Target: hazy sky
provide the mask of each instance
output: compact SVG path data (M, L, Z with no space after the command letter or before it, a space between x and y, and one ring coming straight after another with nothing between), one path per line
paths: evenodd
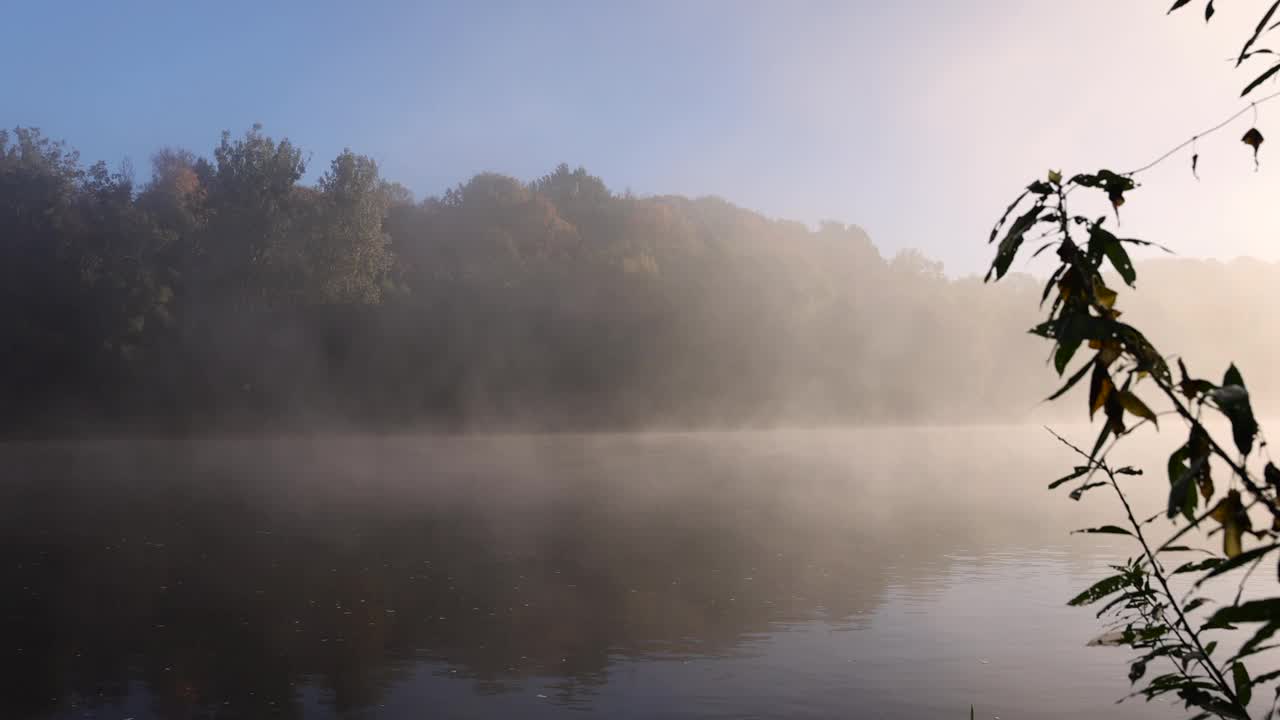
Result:
M770 215L809 221L833 218L864 225L885 253L916 246L957 272L977 271L990 258L982 244L991 221L1023 184L1052 166L1071 172L1106 166L1130 170L1242 106L1236 95L1248 78L1227 61L1256 15L1251 3L1229 3L1206 30L1198 6L1166 18L1167 0L883 0L876 2L475 2L436 3L384 0L358 2L14 2L0 3L6 27L0 62L6 69L0 125L34 125L81 148L86 160L130 158L142 172L156 147L176 144L208 154L223 128L238 133L255 122L311 151L313 176L344 146L377 158L387 176L426 196L486 169L532 179L562 161L584 165L620 191L719 195ZM1190 178L1188 152L1144 178L1148 186L1124 208L1124 232L1165 242L1189 256L1280 258L1280 105L1260 109L1260 128L1277 140L1263 146L1264 168L1257 174L1240 139L1250 119L1201 144L1201 183Z

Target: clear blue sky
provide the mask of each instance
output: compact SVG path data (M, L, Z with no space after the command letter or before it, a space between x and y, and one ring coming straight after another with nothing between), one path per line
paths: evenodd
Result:
M435 194L481 170L496 170L529 180L562 161L584 165L616 189L643 193L716 194L770 215L807 221L831 218L863 224L886 253L912 245L966 273L987 260L979 239L1008 194L1048 167L1093 162L1133 165L1233 108L1240 78L1226 73L1216 39L1197 24L1163 17L1164 2L1088 0L1070 3L885 0L878 2L455 2L164 2L31 0L5 3L0 61L6 69L0 126L35 125L81 149L86 160L130 158L143 176L153 150L169 144L208 154L223 129L239 132L256 122L310 151L313 177L343 146L375 157L385 174L423 195ZM1254 226L1237 228L1202 247L1183 219L1157 220L1153 229L1186 234L1187 254L1276 256ZM1122 43L1139 59L1130 73L1110 71L1096 61L1068 62L1071 53ZM1197 190L1197 202L1224 202L1262 181L1231 162L1230 186ZM1066 108L1033 77L1047 67L1060 67L1076 107ZM1108 103L1126 111L1125 122L1098 128L1090 112ZM1030 118L1047 111L1055 116L1045 129Z

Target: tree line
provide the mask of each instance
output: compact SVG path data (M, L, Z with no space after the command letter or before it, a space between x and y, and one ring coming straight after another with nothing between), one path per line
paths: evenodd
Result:
M344 150L311 185L302 149L255 126L237 137L225 132L209 157L170 147L154 153L149 180L137 182L130 169L83 164L75 151L29 127L0 133L0 397L0 422L10 432L44 428L148 425L191 429L277 423L339 422L386 427L561 429L848 422L943 422L1016 418L1027 412L1046 371L1009 372L1009 358L1040 357L1034 339L1016 331L1035 315L1025 302L1041 290L1030 276L1017 277L998 293L985 292L979 278L948 278L939 264L910 249L886 259L861 228L831 221L816 227L766 217L714 197L646 196L612 192L600 178L565 164L530 182L486 172L422 202L381 175L373 159ZM1266 265L1264 287L1275 280L1275 266Z

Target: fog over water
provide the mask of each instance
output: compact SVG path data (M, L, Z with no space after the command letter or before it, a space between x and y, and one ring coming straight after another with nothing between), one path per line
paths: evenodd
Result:
M1067 530L1105 519L1107 497L1087 497L1078 504L1043 488L1070 456L1040 429L994 427L663 434L460 437L349 435L11 444L3 448L9 480L0 491L6 667L3 698L6 717L417 717L428 711L452 717L597 715L611 717L916 717L961 715L970 702L1003 717L1156 717L1165 711L1140 704L1110 705L1125 693L1122 651L1083 647L1098 630L1091 612L1064 603L1111 561L1133 552L1122 543L1067 535Z

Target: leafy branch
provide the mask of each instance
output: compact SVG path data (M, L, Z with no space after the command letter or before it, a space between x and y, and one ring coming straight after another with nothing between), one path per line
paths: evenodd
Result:
M1003 279L1031 236L1045 241L1031 257L1053 250L1059 262L1042 289L1041 308L1049 304L1046 318L1029 331L1053 343L1052 363L1063 383L1048 399L1060 399L1088 377L1087 408L1091 420L1101 414L1102 428L1088 452L1052 433L1085 461L1049 488L1073 484L1073 500L1097 487L1111 486L1123 508L1128 527L1106 525L1081 532L1130 535L1143 552L1071 600L1072 606L1107 601L1097 617L1109 617L1113 628L1094 644L1126 645L1142 653L1129 668L1131 683L1145 678L1148 663L1159 658L1172 663L1174 671L1153 677L1135 694L1150 699L1174 692L1201 717L1248 718L1254 687L1280 679L1280 670L1251 675L1244 661L1271 647L1264 644L1280 630L1280 596L1243 601L1245 582L1280 545L1280 469L1267 457L1265 437L1256 418L1242 372L1232 363L1217 383L1191 374L1184 359L1161 353L1136 325L1120 320L1119 292L1108 285L1111 276L1133 289L1138 275L1128 249L1161 246L1149 241L1118 236L1107 227L1107 217L1090 217L1072 210L1073 193L1082 189L1105 195L1116 215L1138 186L1134 178L1205 136L1222 130L1252 108L1280 97L1280 91L1259 100L1135 170L1121 174L1107 169L1065 177L1057 170L1032 183L1009 205L988 238L997 247L986 281ZM1167 460L1168 498L1163 510L1140 522L1119 477L1142 474L1141 469L1111 467L1105 458L1118 443L1138 428L1172 416L1183 422L1188 438ZM1209 580L1236 573L1240 579L1234 599L1196 627L1191 614L1209 601L1206 597L1175 596L1169 580L1172 575L1194 576L1193 593ZM1175 542L1196 531L1222 534L1222 553L1166 571L1159 558L1162 554L1193 549ZM1240 51L1237 65L1258 55L1277 55L1258 42L1279 25L1280 0L1274 1ZM1259 625L1234 655L1215 662L1216 641L1203 642L1204 633L1233 630L1243 623ZM1162 514L1175 524L1185 523L1161 544L1153 542L1148 526ZM1230 442L1218 439L1204 417L1220 416L1230 428ZM1257 158L1264 135L1252 126L1242 138ZM1280 71L1280 60L1248 84L1245 96ZM1252 513L1265 511L1271 520L1256 530ZM1094 354L1070 369L1085 346ZM1214 17L1214 0L1205 3L1205 19ZM1191 2L1178 0L1170 13ZM1107 478L1102 482L1092 480L1100 472Z

